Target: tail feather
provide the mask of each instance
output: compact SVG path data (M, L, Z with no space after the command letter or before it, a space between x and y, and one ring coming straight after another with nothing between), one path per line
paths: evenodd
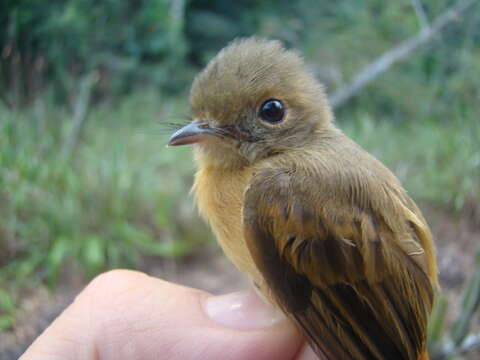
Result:
M353 286L345 284L341 284L324 288L314 288L310 300L312 305L301 312L297 312L294 317L310 340L318 354L327 359L384 360L429 360L425 348L424 329L417 323L416 312L399 294L395 298L391 293L391 285L388 281L373 285L363 281Z

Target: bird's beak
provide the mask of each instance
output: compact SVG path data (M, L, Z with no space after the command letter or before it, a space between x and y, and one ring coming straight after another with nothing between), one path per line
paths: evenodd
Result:
M184 126L175 132L171 137L168 142L168 146L186 145L200 142L212 137L224 137L224 135L219 129L211 128L208 123L204 122L195 121L188 124Z

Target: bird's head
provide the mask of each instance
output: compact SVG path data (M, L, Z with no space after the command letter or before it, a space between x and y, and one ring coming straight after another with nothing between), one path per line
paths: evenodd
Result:
M234 41L213 58L206 67L195 79L191 89L190 99L193 121L173 134L169 142L169 146L195 144L195 152L198 159L210 165L224 168L241 167L273 155L296 148L306 146L314 140L318 131L331 126L332 115L322 87L307 69L301 57L292 51L285 50L279 41L271 41L255 38L248 38Z

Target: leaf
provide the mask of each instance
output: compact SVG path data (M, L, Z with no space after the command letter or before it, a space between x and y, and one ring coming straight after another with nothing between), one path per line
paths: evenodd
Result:
M15 324L15 320L13 316L11 315L0 315L0 331L5 330L7 330L13 328Z
M468 333L473 315L480 307L480 252L478 252L476 256L476 268L472 277L469 282L467 287L462 296L462 311L452 326L451 334L454 344L461 345Z
M445 321L447 316L448 310L448 301L446 297L438 294L435 302L433 311L431 315L430 321L428 325L428 339L430 352L434 354L436 349L443 339L443 335L445 326Z
M175 242L170 241L168 242L163 242L159 243L157 242L153 242L145 243L141 244L141 248L149 254L152 255L162 256L169 257L179 257L183 256L187 254L191 251L192 247L191 245L184 242L175 241Z
M15 309L15 305L14 300L11 294L4 290L0 289L0 313L3 312L7 312L12 311Z
M47 263L47 276L49 280L51 286L56 282L58 274L59 269L61 265L67 256L69 249L70 239L65 237L60 237L55 239L51 247L48 251L46 265Z
M100 268L103 267L105 258L104 249L104 245L101 238L94 235L90 235L85 241L85 245L83 249L83 257L87 268L87 272L91 275L99 271Z

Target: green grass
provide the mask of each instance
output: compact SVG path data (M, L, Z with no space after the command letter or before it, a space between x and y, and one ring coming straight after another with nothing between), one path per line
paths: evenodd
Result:
M405 187L415 199L431 203L457 212L462 210L467 200L473 200L480 203L480 122L473 119L445 122L427 120L402 124L396 124L388 121L378 122L367 116L361 116L357 119L345 124L340 124L345 132L390 168L399 178Z
M67 160L62 154L61 147L71 129L72 120L63 110L52 107L47 103L43 112L31 109L18 112L0 110L0 328L11 326L12 314L21 288L41 282L55 285L59 273L67 266L75 266L89 277L109 268L138 266L142 254L165 256L180 256L190 251L196 243L205 238L205 233L191 230L198 225L188 194L193 168L189 148L167 149L164 121L170 121L175 114L184 112L185 105L179 102L162 100L154 93L147 92L126 99L116 106L100 106L91 113L77 151Z

